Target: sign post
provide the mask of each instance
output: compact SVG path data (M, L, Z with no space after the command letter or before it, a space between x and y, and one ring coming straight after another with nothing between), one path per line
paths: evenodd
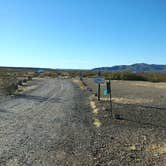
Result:
M106 83L107 87L107 92L110 96L110 107L111 113L111 117L113 117L112 104L112 95L111 82L109 78L109 81Z
M83 81L83 73L81 71L80 76L80 80Z
M100 91L101 87L100 84L104 84L105 80L105 78L101 76L101 72L99 70L98 75L99 76L95 77L95 83L99 84L98 85L98 101L100 101L100 93L101 89Z
M98 84L98 101L100 101L100 81ZM101 72L98 72L98 76L101 76Z

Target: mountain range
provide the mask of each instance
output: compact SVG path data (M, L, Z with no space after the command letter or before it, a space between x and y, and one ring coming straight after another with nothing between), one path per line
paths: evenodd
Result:
M111 72L126 71L137 72L135 73L144 72L166 72L166 65L149 64L143 63L135 63L137 64L127 65L118 65L110 67L100 67L92 69L91 71L96 71ZM0 69L15 69L28 70L32 70L36 71L41 70L47 71L48 70L58 70L75 71L79 71L77 70L85 71L89 71L91 70L71 69L58 69L46 68L42 68L26 67L6 67L0 66Z
M110 72L125 71L129 71L138 73L139 72L166 72L166 65L149 64L143 63L135 63L137 64L127 65L120 65L109 67L101 67L92 69L92 71L97 71Z

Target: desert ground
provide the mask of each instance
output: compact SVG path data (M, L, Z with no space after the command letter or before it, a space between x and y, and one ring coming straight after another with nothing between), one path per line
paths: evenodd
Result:
M65 166L117 166L121 165L142 166L166 166L166 103L166 83L153 83L132 81L112 81L112 89L113 111L114 115L119 114L121 118L117 119L111 117L110 114L108 96L102 95L102 100L98 102L95 96L97 86L94 84L93 79L84 79L86 85L81 83L79 79L61 78L33 78L33 80L24 85L16 94L11 96L1 97L0 106L0 165L5 166L15 166L20 165L31 166L50 166L54 165ZM101 91L106 87L102 86Z
M112 82L111 80L112 96L113 110L114 114L119 114L122 118L143 123L148 123L153 125L166 127L166 83L155 83L139 81L119 81L113 80ZM98 85L94 83L94 79L92 78L88 78L90 79L84 79L85 84L87 85L88 89L91 89L93 94L96 94L97 92ZM108 109L109 107L109 95L104 95L102 90L106 89L106 84L101 84L101 105L107 105Z

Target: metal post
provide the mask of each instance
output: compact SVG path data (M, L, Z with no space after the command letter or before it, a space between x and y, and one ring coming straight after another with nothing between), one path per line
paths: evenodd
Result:
M110 96L110 105L111 117L113 117L112 102L112 93L111 82L109 78L110 90L110 94L109 92Z
M98 101L100 101L100 91L101 87L100 86L100 82L98 85ZM98 75L99 76L101 76L101 72L99 70Z

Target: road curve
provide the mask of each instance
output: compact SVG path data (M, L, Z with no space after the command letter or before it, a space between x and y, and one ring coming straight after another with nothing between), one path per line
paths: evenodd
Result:
M45 166L62 165L93 165L93 157L91 152L92 150L94 133L90 115L88 102L86 96L83 91L81 93L80 88L74 85L70 79L35 79L32 83L36 84L37 88L31 92L27 92L21 95L13 97L0 104L0 165L3 166L23 165L28 166L34 165L35 166L41 165Z

